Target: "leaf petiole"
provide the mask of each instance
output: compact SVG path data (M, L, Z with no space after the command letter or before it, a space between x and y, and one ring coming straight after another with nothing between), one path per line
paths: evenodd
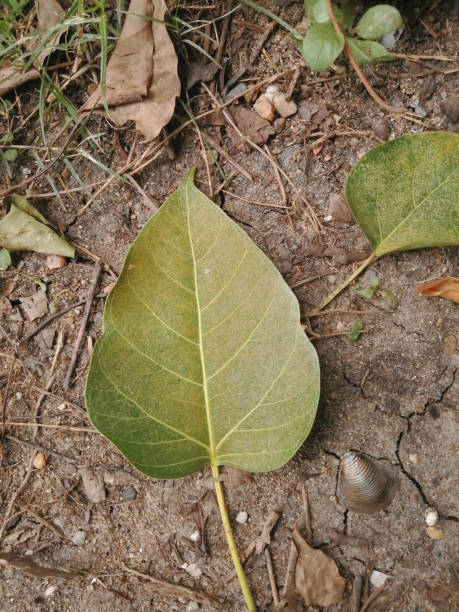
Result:
M218 466L213 462L211 466L218 504L225 533L228 545L236 572L246 604L248 612L256 612L256 605L250 590L244 570L234 540L225 502L222 485L219 479L219 473Z

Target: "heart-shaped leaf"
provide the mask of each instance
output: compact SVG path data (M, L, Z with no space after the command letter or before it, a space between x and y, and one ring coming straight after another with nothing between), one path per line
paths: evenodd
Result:
M380 61L391 61L396 58L386 50L384 46L377 42L366 40L356 40L346 36L346 41L353 56L359 65L363 65Z
M400 28L403 24L402 18L398 10L393 6L385 4L379 4L367 10L358 23L356 27L356 32L360 38L371 40L379 40L385 33L393 32Z
M313 24L308 30L303 40L303 55L307 64L312 71L319 72L327 69L342 52L344 45L344 36L335 32L332 22Z
M312 23L326 23L331 21L330 15L327 4L327 0L305 0L305 8L306 16L310 19ZM344 26L344 22L343 11L339 7L332 3L332 10L338 22L341 26Z
M297 300L273 265L242 230L196 188L191 172L179 188L147 223L129 251L121 275L108 297L104 315L104 335L95 345L87 382L86 399L90 420L141 471L156 478L172 478L187 475L207 465L228 465L254 472L272 470L284 464L303 442L313 423L319 394L319 371L316 353L300 326Z
M394 251L436 246L459 245L459 179L458 172L459 150L459 136L453 133L441 132L427 132L413 135L406 135L374 148L365 155L351 172L346 185L346 198L353 215L368 239L377 257Z

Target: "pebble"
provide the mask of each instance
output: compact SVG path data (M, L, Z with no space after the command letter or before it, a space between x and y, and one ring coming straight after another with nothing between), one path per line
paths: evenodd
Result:
M438 511L436 509L432 508L428 508L425 513L425 519L427 526L432 527L436 525L439 519Z
M386 50L390 50L396 47L397 40L395 36L395 32L390 32L385 34L384 34L380 41L381 45L382 44Z
M65 258L61 256L53 255L51 255L47 257L46 262L47 267L49 270L53 270L62 268L66 266L67 262Z
M375 570L371 573L370 578L370 583L377 588L378 588L384 585L386 581L390 578L390 576L382 572Z
M426 532L429 537L433 540L440 540L444 539L445 535L443 530L441 528L434 526L427 526L426 528Z
M46 458L44 452L40 451L38 451L35 456L33 460L33 467L37 469L44 469L46 466Z
M375 123L373 127L373 131L377 137L384 141L390 140L391 132L391 127L389 123L386 119L382 119L382 120Z
M189 540L193 542L198 542L200 539L200 532L197 530L196 530L189 536Z
M417 104L414 110L415 114L420 117L426 117L428 113L427 112L424 107L420 104Z
M230 100L235 97L245 92L248 88L248 86L244 83L240 83L233 88L228 91L224 98L225 102Z
M185 612L196 612L201 609L200 608L197 602L191 601L193 602L189 602L186 608Z
M198 579L200 578L202 574L202 570L201 569L197 564L198 563L190 563L192 564L182 563L181 568L185 570L188 574L192 576L193 578Z
M293 115L297 112L297 107L296 103L292 100L288 100L282 92L273 96L272 101L273 106L281 117L286 118Z
M74 535L72 539L72 542L76 545L81 547L84 543L86 538L86 534L84 531L78 530Z
M274 120L275 113L275 109L267 98L263 93L257 100L254 105L254 109L259 116L264 119L270 122Z
M127 485L122 489L121 494L122 498L126 501L131 501L137 498L137 492L136 490L133 486L129 485Z
M459 120L459 97L455 96L450 96L443 101L440 105L441 110L447 117L451 123L457 123Z
M248 515L247 511L240 511L237 515L235 521L240 524L244 524L246 523L248 519Z
M45 589L44 593L44 597L47 598L52 597L57 590L59 588L55 585L50 585Z

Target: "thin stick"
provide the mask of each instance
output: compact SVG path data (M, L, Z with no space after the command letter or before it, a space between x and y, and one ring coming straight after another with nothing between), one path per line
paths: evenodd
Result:
M351 612L359 612L360 608L360 604L361 596L363 581L363 575L355 575L353 583L353 587L351 601Z
M254 200L250 200L227 190L221 189L222 192L234 198L245 202L249 204L270 208L277 209L285 210L290 207L286 206L271 204ZM326 275L330 275L329 271Z
M338 286L333 292L329 294L321 304L312 310L308 316L313 316L322 309L326 306L342 291L364 270L378 258L373 252L368 258L364 260L360 266L345 280L345 282Z
M125 571L133 575L148 581L157 587L159 593L166 595L188 599L204 605L210 605L218 609L222 608L219 602L213 598L201 592L195 591L187 587L177 584L172 584L166 581L158 579L148 575L139 572L131 568L124 566Z
M312 530L311 526L310 513L309 502L304 483L302 483L301 487L301 491L303 506L303 510L305 523L306 541L310 544L312 540Z
M282 598L288 597L289 593L294 592L295 572L296 565L298 556L298 552L295 544L292 539L289 554L287 568L286 572L285 583L282 592Z
M56 312L50 315L30 332L21 338L19 342L20 344L25 342L30 339L55 319L61 316L74 308L78 307L86 302L86 298L85 298L71 305L67 306Z
M25 477L20 485L12 495L5 514L4 517L3 523L0 529L0 541L9 521L10 514L18 497L22 492L27 484L33 470L33 461L36 453L32 453L27 471Z
M278 591L274 573L273 565L271 556L270 551L268 547L266 547L264 552L265 558L271 590L272 591L273 601L275 605L278 605L280 600L279 599Z
M387 580L382 586L378 588L370 595L361 609L360 612L366 612L366 610L368 610L370 606L383 591L386 587L388 583Z
M349 47L344 38L344 51L356 73L370 96L374 99L377 104L388 112L397 114L405 112L403 110L390 105L381 98L372 87L350 51ZM337 34L342 35L341 29L333 12L331 0L326 0L329 13L335 30Z
M219 473L218 466L213 463L211 466L214 479L214 484L222 521L227 540L228 545L244 597L248 611L249 612L256 612L256 607L255 602L251 593L243 567L241 563L233 536L229 519L224 498L223 489L222 485L219 479Z
M214 149L223 157L235 168L251 182L253 182L252 176L241 166L228 154L226 150L222 147L211 137L206 133L204 137L210 146Z
M4 395L2 399L2 440L5 434L5 425L7 410L7 405L12 376L13 374L13 370L15 366L16 362L16 355L14 354L11 360L6 387Z
M101 270L101 266L100 262L96 262L94 269L93 278L91 283L86 301L85 310L73 351L70 363L66 375L63 386L64 391L67 391L69 387L71 378L76 362L83 337L96 291L99 277Z
M156 212L159 208L159 202L155 202L151 196L145 192L145 191L138 183L135 179L130 173L126 173L126 177L131 183L139 192L144 198L146 203L153 212Z
M95 429L87 427L83 427L69 426L47 423L38 423L16 422L12 422L8 421L4 424L8 427L21 427L21 426L34 428L38 427L59 429L60 430L82 432L99 434L100 432Z

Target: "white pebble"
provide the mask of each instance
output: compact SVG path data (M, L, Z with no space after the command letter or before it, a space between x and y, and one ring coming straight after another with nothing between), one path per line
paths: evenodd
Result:
M197 602L193 601L191 602L189 602L186 608L186 612L197 612L200 608Z
M425 513L425 521L427 525L427 526L432 527L436 525L439 519L438 511L436 509L432 508L428 508Z
M237 514L236 518L236 522L240 524L244 524L247 522L248 518L248 513L245 511L241 511Z
M200 532L197 530L196 530L189 536L189 540L190 540L193 542L198 542L200 539Z
M184 567L185 571L195 579L197 579L201 577L202 573L202 571L200 567L195 563L190 563L185 569Z
M44 592L44 597L47 598L48 598L54 595L54 594L57 590L58 587L54 585L51 585L47 587Z
M85 542L86 534L84 531L78 530L74 535L72 539L73 543L78 546L82 546Z
M390 578L390 576L382 572L375 570L374 570L370 576L370 583L377 588L378 588L384 585L386 581Z

